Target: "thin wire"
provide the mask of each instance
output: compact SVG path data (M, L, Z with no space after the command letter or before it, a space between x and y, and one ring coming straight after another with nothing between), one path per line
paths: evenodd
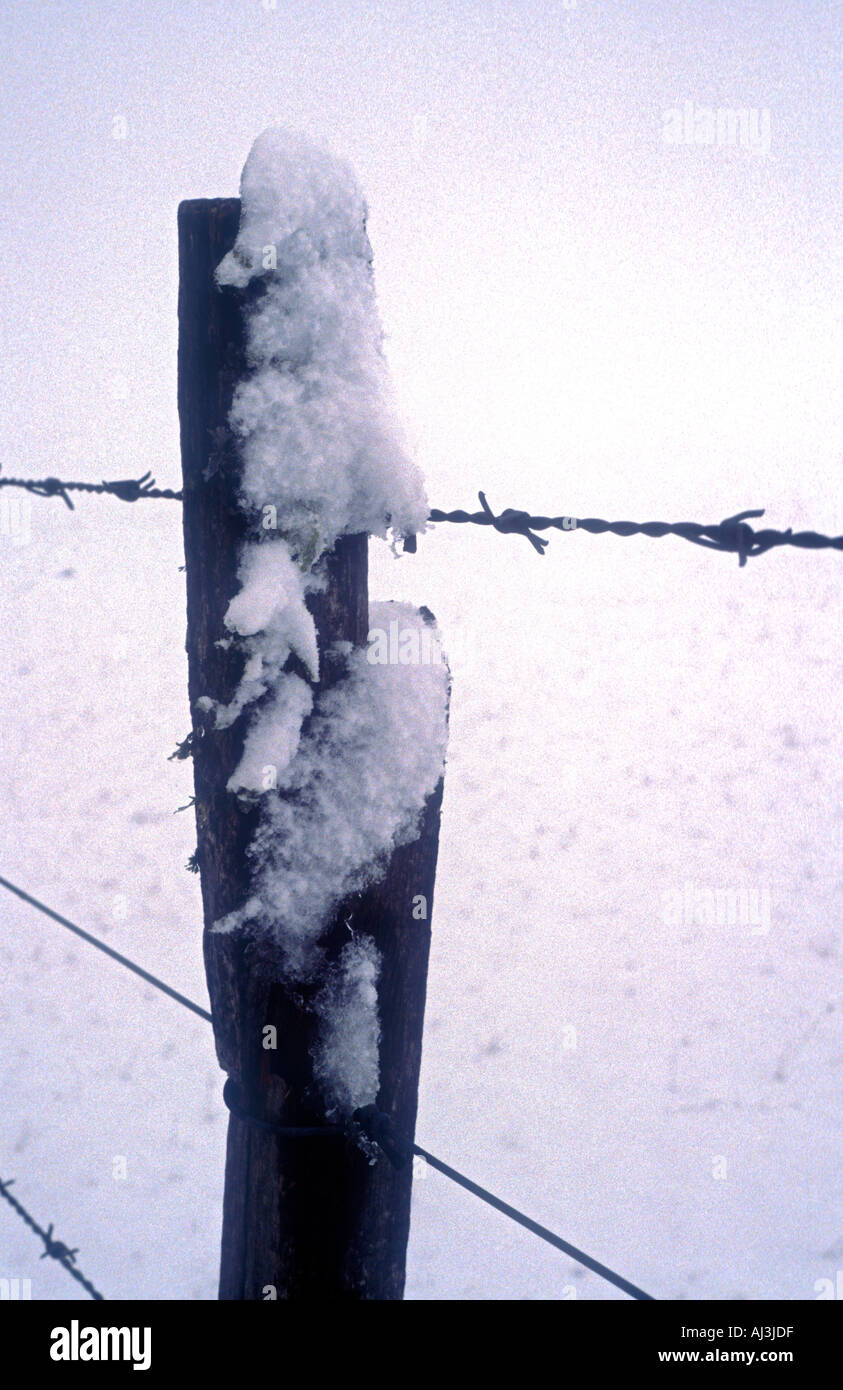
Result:
M636 1299L651 1299L652 1297L533 1220L415 1144L412 1150L446 1176L540 1238L559 1249ZM53 919L71 930L200 1016L213 1023L212 1016L182 995L43 904L1 876L0 884ZM230 1109L235 1109L229 1096L226 1102Z
M446 512L434 508L429 515L430 521L491 526L499 532L524 535L541 555L549 542L533 534L536 530L553 528L569 533L580 530L595 534L612 533L624 537L641 534L654 538L673 535L712 549L738 554L740 565L745 565L747 558L759 555L777 546L787 545L808 549L833 548L843 551L843 536L830 537L811 531L794 533L792 528L782 531L771 528L755 532L745 518L764 516L763 509L745 510L714 525L685 522L674 523L654 522L639 523L624 521L611 522L594 518L534 516L522 511L507 509L497 516L491 510L483 492L479 496L483 510L475 513L458 510Z
M419 1146L414 1144L413 1151L433 1167L454 1182L546 1242L558 1249L635 1299L640 1300L655 1301L652 1296L535 1221L437 1158Z
M0 884L21 899L34 907L122 965L205 1020L212 1023L212 1014L129 959L3 877L0 875Z
M791 527L783 531L772 528L755 531L745 518L764 516L764 509L748 509L711 526L690 522L668 523L655 521L642 523L562 516L550 517L508 508L496 516L482 491L478 493L482 510L473 514L458 508L448 512L438 509L430 510L428 521L491 526L500 534L522 534L541 556L550 542L534 533L539 530L554 528L568 533L578 530L596 534L610 533L625 537L640 534L653 538L674 535L710 549L737 554L742 568L750 557L758 556L773 548L786 545L806 549L831 548L843 551L843 536L831 537L813 531L793 532ZM138 480L120 480L96 484L61 480L53 477L37 480L13 478L0 475L0 486L20 487L40 496L59 496L72 511L73 505L68 492L75 491L113 495L129 503L145 498L183 501L183 491L156 488L148 471ZM404 549L415 553L417 537L412 535L405 538Z
M57 1260L78 1283L82 1285L93 1300L104 1301L104 1297L75 1265L75 1257L78 1251L69 1248L61 1242L54 1239L52 1222L45 1231L34 1219L26 1209L9 1191L14 1179L0 1181L0 1195L11 1205L27 1226L44 1241L45 1249L41 1258L51 1257Z
M99 484L75 481L64 481L54 477L37 480L0 476L0 487L19 487L39 496L60 496L70 510L75 510L68 494L73 491L95 494L110 494L130 503L143 498L156 499L182 500L182 491L157 488L151 474L148 470L140 479L105 481Z

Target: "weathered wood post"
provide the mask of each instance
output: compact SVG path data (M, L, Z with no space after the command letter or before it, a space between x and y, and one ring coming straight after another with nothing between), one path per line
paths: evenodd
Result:
M243 809L225 786L243 751L242 720L224 729L212 729L195 705L201 695L227 704L242 674L243 659L234 648L219 646L226 609L237 588L238 553L248 524L237 504L238 461L226 426L234 387L243 366L243 291L217 288L213 271L235 242L240 212L239 199L185 201L179 208L179 406L183 473L188 655L199 867L204 909L204 951L218 1057L238 1097L229 1120L219 1296L223 1299L307 1298L399 1299L403 1293L412 1178L412 1164L395 1167L382 1156L373 1165L355 1143L326 1125L313 1094L311 1053L313 1018L307 988L292 990L274 970L270 952L247 937L211 932L212 924L241 905L250 891L246 853L259 812ZM383 957L379 999L381 1031L379 1109L390 1116L395 1134L408 1145L414 1137L442 781L424 810L419 838L396 851L380 884L341 906L326 938L329 957L348 941L348 929L372 936ZM364 646L368 631L367 536L341 538L328 560L329 587L308 600L318 631L322 687L338 679L327 650L337 638ZM427 920L415 920L410 907L419 893L427 899ZM266 1028L276 1028L277 1048L265 1048ZM279 1135L278 1126L309 1132Z

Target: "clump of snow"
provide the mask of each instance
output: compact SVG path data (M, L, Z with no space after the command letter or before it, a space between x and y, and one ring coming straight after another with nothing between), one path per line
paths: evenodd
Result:
M359 1108L376 1102L379 1084L379 1033L377 985L381 961L380 954L371 938L359 937L345 945L337 962L329 971L325 982L316 999L316 1008L320 1021L320 1031L313 1055L314 1075L326 1098L328 1115L349 1115Z
M393 405L374 290L364 202L351 169L298 134L271 127L255 141L241 176L241 222L235 246L216 269L219 284L243 288L260 278L262 294L247 312L247 350L250 372L236 388L229 421L240 448L243 502L250 508L277 507L281 531L301 554L317 554L331 547L341 534L412 534L424 529L428 507L421 475L409 458Z
M313 704L313 695L310 685L294 674L289 674L280 684L274 698L256 713L248 731L242 756L237 768L226 785L230 791L259 793L276 786L279 772L285 770L298 750L302 724L311 711Z
M287 545L281 538L274 538L260 542L249 542L243 548L238 573L241 587L230 603L224 619L226 627L242 639L246 660L243 674L231 702L223 706L203 696L197 703L204 709L214 708L217 728L224 728L232 724L246 706L277 688L284 667L291 653L297 655L313 679L318 679L319 661L315 625L305 603L305 592L319 584L316 577L305 576L293 560Z
M278 773L278 794L265 795L262 818L249 852L254 866L253 885L261 904L261 926L277 940L291 976L306 977L319 966L318 940L333 911L347 897L381 878L393 850L414 838L423 806L442 776L447 738L448 671L442 659L423 665L373 665L362 648L350 656L348 676L321 696L294 758ZM424 619L408 604L372 604L372 622L399 619L404 629L424 627Z
M254 893L246 904L214 923L214 931L225 932L248 927L279 947L287 977L294 981L323 980L314 1004L321 1025L313 1063L329 1109L345 1114L376 1099L378 1071L377 952L370 939L359 938L344 949L338 964L325 969L320 939L342 901L381 879L394 849L414 839L423 807L443 774L447 739L448 670L441 657L423 664L372 664L365 649L353 649L345 678L322 694L303 734L297 726L300 711L308 711L313 693L303 680L287 675L281 681L276 701L262 708L248 736L241 764L228 786L257 790L268 763L277 769L277 788L263 794L261 821L249 849ZM409 605L382 603L369 607L373 624L399 621L403 631L421 631L429 622Z
M253 896L239 908L233 910L213 923L213 930L218 933L226 934L238 929L247 923L259 917L262 907L260 900Z

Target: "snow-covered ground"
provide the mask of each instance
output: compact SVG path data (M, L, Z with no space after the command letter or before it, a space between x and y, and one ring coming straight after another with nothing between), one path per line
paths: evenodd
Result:
M454 688L419 1126L420 1142L659 1296L698 1299L749 1296L806 1298L843 1263L841 1200L840 770L838 557L778 551L746 566L675 541L556 534L543 561L521 539L442 526L400 563L373 542L372 593L427 600L454 641ZM194 845L191 812L173 814L190 796L190 767L166 757L188 728L179 506L82 499L72 515L57 501L33 501L31 544L4 548L4 632L0 683L7 712L0 765L1 872L203 1003L198 882L183 866ZM2 895L2 1176L16 1175L18 1197L80 1251L80 1264L109 1297L213 1298L226 1119L209 1027L7 894ZM408 1293L415 1298L611 1298L614 1291L428 1170L416 1182ZM662 895L689 882L701 888L770 890L771 925L665 925ZM12 1213L0 1209L2 1274L32 1278L35 1298L74 1296L75 1287ZM523 617L512 614L511 591L524 595Z

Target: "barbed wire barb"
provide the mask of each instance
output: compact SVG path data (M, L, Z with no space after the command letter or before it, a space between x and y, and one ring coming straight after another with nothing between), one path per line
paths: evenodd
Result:
M747 560L777 546L788 545L805 549L831 548L843 551L843 536L831 537L812 531L794 533L791 527L783 531L772 528L755 531L746 519L764 516L764 509L744 510L712 526L691 522L666 523L657 521L641 523L626 521L611 522L596 518L580 518L568 515L552 517L507 509L498 516L493 515L484 493L479 493L482 511L471 513L460 509L448 512L432 509L429 521L461 524L492 525L498 532L524 534L537 548L548 543L533 535L533 531L553 528L568 533L583 531L593 534L609 533L624 537L640 534L653 538L673 535L711 549L738 555L740 567L744 566Z
M640 534L653 538L674 535L710 549L738 554L740 568L747 560L778 546L787 545L804 549L843 549L843 536L831 537L812 531L794 533L792 528L755 531L745 519L764 516L764 509L746 509L716 524L610 521L596 518L578 518L570 515L550 517L508 508L496 515L492 510L483 491L479 491L481 511L473 513L458 509L447 512L436 508L430 511L428 521L435 523L475 524L492 527L501 534L517 534L525 536L539 555L544 554L549 541L534 534L538 530L554 528L565 532L584 531L594 534L610 533L625 537ZM182 490L157 488L148 470L138 479L107 481L97 484L61 480L53 477L37 480L13 478L0 474L0 487L19 487L39 496L59 496L72 511L71 491L112 495L129 503L144 498L183 501ZM404 552L417 553L417 536L410 534L404 540Z
M104 1297L76 1266L75 1261L79 1248L71 1248L53 1237L54 1226L51 1222L45 1231L9 1190L15 1179L0 1180L0 1196L12 1207L25 1223L44 1243L45 1248L40 1258L52 1258L58 1261L67 1271L88 1293L93 1300L104 1301Z
M68 495L70 491L112 495L125 502L132 502L142 499L153 499L182 500L182 491L157 488L152 473L148 471L137 479L116 480L93 483L77 481L66 481L53 477L42 479L23 479L0 474L0 487L19 487L35 495L47 497L59 495L70 509L74 510L73 502Z

